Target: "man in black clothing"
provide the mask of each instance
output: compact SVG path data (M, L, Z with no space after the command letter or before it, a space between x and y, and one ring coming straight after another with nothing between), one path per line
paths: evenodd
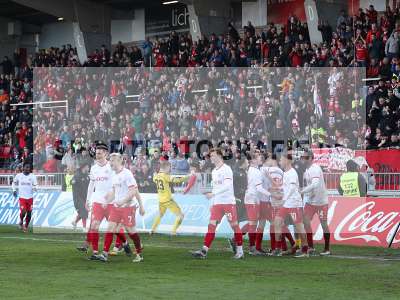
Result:
M88 217L88 211L86 205L87 192L87 188L89 184L89 169L90 167L89 162L82 162L72 178L71 182L72 186L72 190L74 205L77 212L77 215L75 219L72 224L75 229L77 224L81 219L82 221L83 228L86 228L86 221Z
M9 75L13 73L13 66L11 60L9 60L8 56L5 56L2 63L0 63L0 64L3 68L3 72L5 75Z

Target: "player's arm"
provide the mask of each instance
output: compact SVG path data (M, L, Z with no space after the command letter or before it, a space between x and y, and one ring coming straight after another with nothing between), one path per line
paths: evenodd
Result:
M194 185L195 185L196 181L196 175L194 174L192 174L189 179L188 182L188 183L183 192L183 194L187 194Z
M313 177L310 184L302 189L300 192L302 194L311 192L318 187L321 179L319 178L321 177Z
M211 193L207 193L205 194L208 199L210 199L214 197L224 193L230 190L232 182L232 176L228 176L224 177L223 183L219 185L216 187L214 187Z
M289 187L287 195L287 198L286 199L290 198L293 194L295 194L298 188L298 187L297 183L293 181L293 182L288 183Z
M138 189L137 186L134 191L134 198L135 196L137 200L139 205L139 212L142 217L145 213L145 212L142 199Z
M257 192L258 192L268 197L271 196L271 193L265 189L263 187L261 182L256 184L256 188Z
M114 186L111 191L107 193L105 197L106 201L110 203L111 202L114 200L115 196L115 191Z
M90 179L87 192L86 202L86 206L90 205L89 204L89 202L92 196L92 194L94 190L94 181L91 179Z
M182 177L168 177L170 178L169 181L169 182L173 184L177 184L182 183L188 181L189 177L190 176L184 176Z
M32 189L35 193L37 190L38 185L37 181L37 178L34 174L33 176Z
M18 183L18 175L16 175L12 183L12 189L14 197L17 197L17 191L18 187L17 189Z

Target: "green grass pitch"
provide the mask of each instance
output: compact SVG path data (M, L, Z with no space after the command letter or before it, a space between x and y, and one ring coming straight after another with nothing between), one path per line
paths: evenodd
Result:
M47 233L21 233L16 227L0 226L0 299L187 299L344 299L400 299L400 250L387 250L378 248L333 246L334 257L311 257L306 259L261 257L247 257L241 261L231 260L232 253L226 250L227 242L223 239L217 239L213 245L206 260L195 260L190 257L189 250L198 249L202 243L201 237L172 237L157 235L150 237L146 234L141 234L144 247L144 262L135 264L125 255L110 258L108 263L88 261L86 255L76 251L75 247L83 240L83 234Z

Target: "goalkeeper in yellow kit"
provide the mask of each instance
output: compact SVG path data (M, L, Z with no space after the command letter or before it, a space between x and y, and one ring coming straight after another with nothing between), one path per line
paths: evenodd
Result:
M161 161L160 166L160 172L155 174L153 177L153 180L156 185L157 190L159 198L159 215L155 218L150 234L154 233L159 225L162 218L168 209L174 214L176 215L176 217L172 231L172 234L175 235L178 228L181 224L183 220L184 216L180 208L174 200L172 196L170 185L171 183L174 184L182 183L188 180L189 176L178 178L171 177L170 174L171 164L167 161Z

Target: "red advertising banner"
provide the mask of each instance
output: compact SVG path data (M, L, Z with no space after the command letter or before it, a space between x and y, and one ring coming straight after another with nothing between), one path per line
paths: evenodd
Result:
M283 24L286 26L289 16L295 16L302 22L306 22L306 18L304 6L304 0L268 0L267 5L267 18L268 22L272 22L276 24Z
M400 173L400 150L396 149L388 149L386 150L374 150L366 152L366 158L368 163L371 168L373 168L376 173Z
M387 247L400 219L400 198L360 198L330 197L329 202L328 221L331 233L331 243L336 244L365 246ZM314 217L313 223L314 240L323 242L323 233L317 217ZM398 232L391 247L400 248L400 232Z

